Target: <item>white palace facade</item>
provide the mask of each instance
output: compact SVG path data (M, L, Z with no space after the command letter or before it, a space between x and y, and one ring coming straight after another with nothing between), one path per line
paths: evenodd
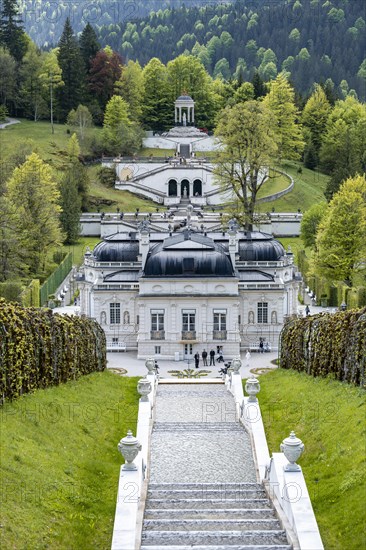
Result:
M297 297L300 281L294 265L292 254L284 250L283 246L270 235L256 231L252 232L241 231L232 219L228 231L223 231L219 223L212 223L212 214L205 219L205 215L189 206L186 210L178 210L159 226L160 213L151 215L149 221L121 221L111 226L118 231L106 236L93 250L86 253L84 266L79 281L81 313L96 319L105 331L109 349L137 350L139 358L144 358L153 355L163 358L190 358L197 351L222 348L226 359L235 356L245 349L258 349L260 339L273 350L277 348L279 335L286 317L297 312Z

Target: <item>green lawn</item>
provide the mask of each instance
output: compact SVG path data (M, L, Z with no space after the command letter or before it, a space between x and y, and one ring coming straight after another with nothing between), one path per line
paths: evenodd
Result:
M137 378L122 378L109 372L101 372L86 376L75 382L44 390L39 390L3 407L1 411L1 430L0 435L1 451L0 472L2 492L1 509L1 547L5 549L109 549L111 543L120 465L124 462L117 448L117 444L130 428L136 433L138 395L136 390Z
M276 175L268 178L260 189L258 193L257 197L260 198L277 193L285 189L291 184L290 178L282 174L276 173Z
M315 202L325 202L324 192L329 178L328 176L319 172L310 170L305 168L298 163L285 161L282 166L278 168L292 176L294 179L294 189L289 193L274 201L264 203L257 206L258 212L267 212L274 208L276 212L296 212L299 208L303 212L310 208ZM297 171L300 165L302 169L301 175Z
M261 390L259 397L270 453L279 451L279 445L292 429L305 445L305 451L299 462L303 469L307 485L324 544L326 550L359 550L366 547L365 515L366 475L365 442L366 432L365 423L366 403L364 390L328 379L313 378L303 373L279 369L260 376Z

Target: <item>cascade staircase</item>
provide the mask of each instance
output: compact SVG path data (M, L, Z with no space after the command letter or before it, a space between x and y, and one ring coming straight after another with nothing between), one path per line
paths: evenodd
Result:
M151 442L151 472L142 527L141 550L253 550L293 550L291 545L263 486L257 482L249 435L237 420L234 399L224 386L171 386L162 387L159 383L157 394L156 413ZM209 411L218 411L207 416L202 414L202 406Z
M285 531L281 527L271 503L261 485L256 483L226 484L178 484L150 484L145 509L141 550L156 550L160 549L181 550L195 549L200 550L291 550L292 546L288 543Z

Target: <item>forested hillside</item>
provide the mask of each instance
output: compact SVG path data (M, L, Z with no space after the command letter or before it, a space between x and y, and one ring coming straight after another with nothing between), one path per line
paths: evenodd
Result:
M353 89L361 100L366 97L366 29L365 0L241 0L231 3L218 0L120 0L101 0L89 3L61 1L56 4L41 0L35 5L34 0L24 0L21 9L26 31L39 46L48 48L57 45L67 15L75 32L80 33L88 21L95 29L102 46L109 45L126 59L138 60L143 65L155 56L165 63L183 53L191 53L200 59L211 75L228 79L232 77L250 81L256 68L263 79L267 81L273 78L282 70L289 72L296 88L303 94L307 94L314 82L324 82L330 78L335 85L340 98L345 97Z

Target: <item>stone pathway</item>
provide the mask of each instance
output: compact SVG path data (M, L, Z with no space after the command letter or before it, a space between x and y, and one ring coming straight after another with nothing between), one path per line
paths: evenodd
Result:
M159 384L157 389L155 418L151 442L150 477L143 524L141 550L186 550L194 548L198 550L292 550L291 546L262 485L256 482L256 474L249 435L237 420L237 413L234 399L223 384Z

